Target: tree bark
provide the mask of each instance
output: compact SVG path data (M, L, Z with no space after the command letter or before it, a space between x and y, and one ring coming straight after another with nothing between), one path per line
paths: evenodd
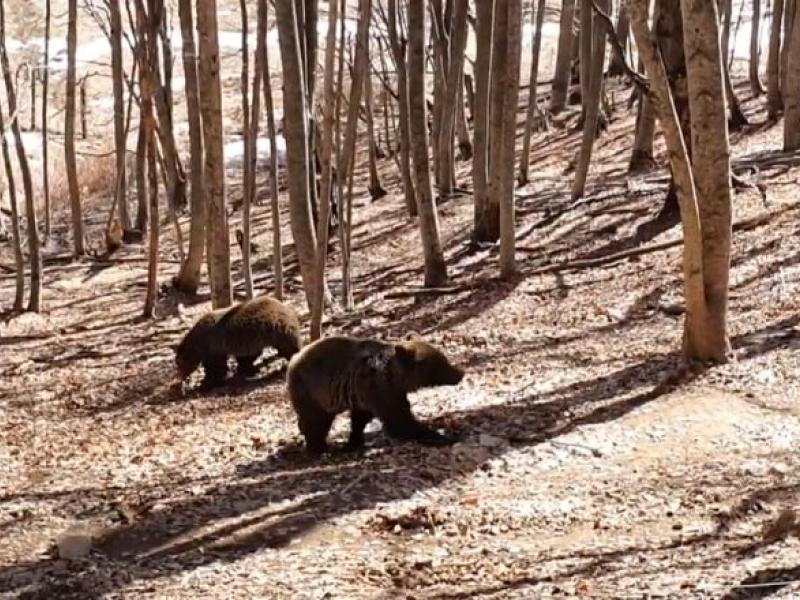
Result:
M459 159L464 161L472 159L473 153L473 149L466 115L464 94L463 75L461 80L458 85L457 115L456 118L457 134L459 151Z
M388 0L388 30L389 40L397 73L398 102L400 140L399 149L400 155L401 171L406 207L410 217L418 216L417 201L413 183L411 161L408 84L406 65L406 51L405 42L400 41L398 30L398 0Z
M730 112L730 126L733 131L739 131L743 127L748 124L748 120L742 111L739 101L732 84L727 58L729 48L732 14L733 0L722 0L720 5L722 12L723 28L721 37L722 43L723 70L726 95L728 102L728 108Z
M242 53L241 70L241 90L243 133L243 171L242 236L243 240L241 245L242 259L242 267L245 283L245 292L247 299L252 299L254 292L252 274L250 245L251 241L250 224L251 202L254 196L255 174L254 154L256 150L255 140L258 133L253 128L251 121L251 107L249 93L250 80L249 69L249 47L248 42L249 26L246 0L240 0L241 26L241 49ZM254 105L258 87L253 97Z
M784 94L785 113L784 126L784 150L789 151L800 150L800 11L796 8L794 12L794 20L791 37L786 43L789 49Z
M570 79L571 68L573 33L573 24L575 13L575 0L562 0L559 36L555 70L553 78L552 89L549 109L553 114L557 114L565 108Z
M500 237L500 207L504 194L504 178L505 138L503 133L505 124L505 112L506 108L505 95L508 90L505 81L508 53L508 0L496 0L493 37L492 44L492 73L490 85L489 173L490 177L489 190L489 211L496 211L497 219L493 224L497 227L490 233L492 241L497 241Z
M421 236L424 255L424 281L426 288L444 284L448 278L439 236L438 218L436 206L434 202L428 153L428 135L426 117L425 90L425 0L410 0L408 11L408 63L407 67L409 92L411 145L418 198Z
M49 103L48 99L49 85L50 47L51 23L51 0L45 0L45 15L44 62L45 68L43 69L41 114L42 134L42 190L44 205L44 234L45 240L49 240L51 229L51 204L49 178L48 125L48 115Z
M372 77L368 70L365 78L364 101L365 114L367 122L368 137L369 175L369 193L372 200L374 201L385 196L387 192L382 186L377 167L377 145L374 128L373 100Z
M690 358L720 362L726 361L730 347L727 332L727 315L732 225L730 156L727 120L725 116L724 73L725 55L721 53L716 5L706 0L682 0L690 108L692 115L692 167L696 186L703 240L703 274L705 309L702 319L697 313L688 314L685 325L684 350Z
M786 92L787 84L786 78L788 71L789 52L796 9L796 0L784 0L783 21L783 35L781 48L780 67L780 75L781 97L783 98Z
M158 268L159 234L158 185L156 150L156 137L148 125L147 164L149 191L149 224L148 247L148 272L146 292L143 314L145 318L153 318L158 291L158 282L157 278Z
M216 0L206 0L197 4L197 28L199 39L199 85L205 155L204 175L208 206L208 247L207 251L212 304L215 309L229 306L232 301L232 289L230 275L230 247L226 205L225 164L224 153L221 84Z
M191 216L188 252L174 283L177 288L189 294L195 294L199 286L201 269L204 256L206 228L206 202L204 184L202 123L200 114L197 53L194 35L194 24L191 0L179 0L179 13L182 41L182 60L184 72L187 118L190 142Z
M110 36L113 90L114 102L114 121L116 180L115 200L121 227L125 232L131 228L131 224L127 199L126 150L125 102L124 79L124 67L122 47L122 23L120 7L120 0L110 0L108 4L110 19Z
M499 230L499 208L491 203L489 185L490 144L489 139L490 85L492 69L493 26L495 0L486 0L476 3L476 59L474 67L474 80L475 86L473 120L474 149L472 169L474 196L474 213L473 240L477 242L496 242Z
M441 128L439 132L438 153L442 158L439 175L440 195L452 194L455 184L454 148L453 144L456 120L458 113L459 91L462 86L463 69L468 30L467 25L468 0L454 0L454 9L450 34L451 34L448 67L445 84L445 97L442 113Z
M15 144L18 165L22 181L26 213L28 250L31 274L29 303L27 307L29 311L37 312L41 311L41 259L38 227L31 173L21 134L17 110L17 100L6 47L5 28L5 10L4 3L0 0L0 61L2 68L6 91L8 109L10 114L10 125Z
M11 231L13 238L13 247L15 263L15 297L13 307L14 311L22 311L24 302L25 282L25 267L22 246L15 178L11 160L11 156L6 135L0 135L0 146L2 154L11 214ZM6 132L6 127L2 106L0 103L0 132Z
M597 130L600 106L605 52L605 27L595 18L590 0L582 0L582 30L581 34L582 52L582 60L587 60L590 64L584 73L589 79L586 92L583 96L584 121L581 147L576 167L576 172L572 190L572 201L576 200L583 196L595 138ZM610 5L609 0L597 0L597 5L607 13Z
M500 200L500 269L501 277L508 279L516 275L515 248L515 204L514 191L515 151L520 74L521 50L521 32L522 11L521 0L507 0L507 17L505 70L503 74L504 97L501 163L498 167L502 169L502 196ZM500 1L499 6L504 4Z
M290 204L290 223L307 302L311 309L314 296L314 277L316 250L315 234L312 221L309 185L309 172L311 161L308 144L309 140L307 127L308 119L306 111L304 73L301 45L298 33L298 23L293 2L277 2L275 6L278 32L281 49L282 70L284 81L284 113L285 123L284 134L286 141Z
M273 236L273 259L274 293L277 299L282 300L284 295L283 272L283 259L280 223L278 177L277 143L271 80L268 46L264 42L263 47L263 75L262 79L265 108L267 120L267 133L270 143L270 191L271 213ZM268 9L267 0L259 0L258 13L259 27L265 32L259 36L262 40L266 38L266 33L268 17Z
M85 254L84 233L75 149L75 120L76 58L77 34L77 0L68 0L67 52L67 59L64 148L65 152L65 168L67 176L72 222L74 255L77 257Z
M781 41L784 0L774 0L772 14L767 67L767 102L768 118L772 120L777 119L783 108L783 104L781 92L781 76L780 72L781 60Z
M518 180L521 187L529 182L528 176L530 157L530 146L534 123L537 111L537 90L542 31L545 8L545 0L538 0L535 16L532 38L531 65L529 83L528 105L526 115L522 154L520 158L519 175Z
M751 24L750 51L749 64L749 79L751 90L753 97L759 97L764 91L759 75L760 59L760 44L761 22L761 0L753 0L753 14Z
M624 0L621 0L620 3L616 28L616 36L622 46L623 50L627 49L629 40L630 31L630 27L627 4ZM625 74L625 71L622 59L617 53L612 53L611 55L608 73L613 76L621 76Z
M320 149L321 171L320 216L317 226L317 236L318 240L314 286L315 290L311 314L310 335L311 342L321 337L321 328L324 303L325 275L325 267L327 259L328 231L328 222L330 218L330 202L332 183L332 172L333 134L336 106L334 72L337 40L336 34L339 0L328 0L328 30L326 40L323 83L323 112L322 137Z

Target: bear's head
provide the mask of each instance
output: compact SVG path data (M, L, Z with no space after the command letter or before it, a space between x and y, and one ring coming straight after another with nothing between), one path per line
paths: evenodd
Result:
M430 344L420 340L401 341L395 345L395 353L401 369L407 392L412 392L422 388L446 385L450 386L459 384L463 378L464 371L451 363L444 353Z

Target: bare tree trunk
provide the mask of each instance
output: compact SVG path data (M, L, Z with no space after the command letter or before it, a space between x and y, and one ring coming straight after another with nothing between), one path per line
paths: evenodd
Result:
M2 68L6 91L8 109L10 114L10 125L14 140L17 159L23 186L26 213L28 250L31 273L30 292L28 307L29 311L37 312L41 311L41 259L38 227L31 173L21 134L17 110L17 98L6 48L5 29L5 10L4 3L0 0L0 61Z
M780 72L781 54L781 30L784 4L784 0L774 0L769 45L767 69L767 103L768 117L773 120L777 119L783 108L783 103L781 93L781 76Z
M2 109L2 104L0 104L0 146L2 153L11 213L11 230L13 238L13 247L15 263L15 297L13 307L14 311L22 311L24 302L25 280L25 267L23 255L15 180L7 138L5 120Z
M147 226L147 218L148 210L146 169L147 155L147 131L141 126L144 118L142 107L140 102L140 121L137 142L135 165L135 170L137 201L137 206L136 229L142 233L146 232Z
M575 0L562 0L560 27L556 63L552 86L552 92L549 109L554 114L560 112L565 108L570 78L571 60L572 56L573 26L575 11Z
M530 157L530 145L537 108L537 96L538 74L540 55L542 30L545 10L545 0L538 0L532 37L531 66L528 90L529 88L528 103L523 141L523 148L520 160L518 182L522 187L529 182L528 176Z
M501 277L508 279L516 274L515 249L515 213L514 180L515 150L521 55L521 29L522 13L521 0L507 0L506 58L502 84L505 88L502 133L502 156L500 168L502 169L502 196L500 200L500 267Z
M474 211L473 242L495 242L499 233L499 208L491 203L489 183L490 145L489 135L490 91L493 56L492 57L495 0L485 0L476 4L476 59L474 68L475 82L475 92L473 118L474 148L472 169L474 194Z
M706 308L704 318L692 322L688 312L685 326L684 349L688 356L702 360L725 361L730 348L727 332L727 315L732 225L730 156L724 94L724 65L725 55L721 53L716 5L705 0L682 0L690 108L692 115L692 168L695 179L703 239L703 279Z
M145 300L143 313L145 318L153 318L158 291L158 280L157 276L158 266L159 234L158 185L156 151L156 135L150 130L147 135L148 140L147 149L147 166L149 185L149 225L148 258L148 274ZM147 130L151 129L148 124Z
M397 72L398 100L398 106L400 126L400 150L401 173L406 205L409 216L413 217L417 216L417 200L412 178L409 115L409 105L405 41L401 43L398 31L398 0L388 0L388 31L391 49Z
M382 187L377 167L377 144L375 139L373 107L373 100L372 77L370 72L368 71L365 78L365 87L364 92L365 100L364 104L365 108L365 114L367 122L368 136L369 172L369 192L372 200L374 201L383 197L387 194L386 190Z
M584 118L581 148L577 163L572 191L572 197L573 201L583 196L595 138L597 131L600 106L605 52L605 30L602 24L594 16L590 0L583 0L582 11L582 27L587 27L581 32L582 54L582 60L588 60L590 64L585 73L589 78L586 95L583 96ZM595 0L600 9L609 12L610 0Z
M491 232L493 241L499 240L500 235L500 207L503 198L505 166L503 161L505 153L505 138L503 133L505 120L504 113L506 109L505 96L507 89L505 83L505 75L507 67L508 45L508 0L495 0L495 10L492 55L492 75L490 85L489 173L490 177L489 189L490 199L490 210L496 210L498 219L496 223L497 229Z
M273 238L273 260L274 294L277 299L282 300L284 293L283 286L283 258L280 226L277 147L271 77L267 44L263 42L263 67L262 80L265 109L267 120L267 135L270 142L270 179L269 184ZM267 0L258 0L258 12L259 32L259 40L265 40L268 20L268 7Z
M65 160L65 167L68 184L72 221L74 251L75 257L85 255L84 235L79 184L77 176L77 167L75 149L75 107L76 68L77 24L77 0L68 0L67 54L66 94L65 109L65 134L64 138Z
M48 97L49 90L50 42L51 20L51 0L45 0L45 14L44 65L42 83L42 101L41 110L42 132L42 190L44 205L44 236L45 240L49 239L51 228L51 205L49 179L48 143L49 139L48 132L48 110L49 106Z
M752 93L754 97L760 96L764 91L759 75L760 57L761 10L761 0L753 0L753 14L751 24L750 51L749 66L749 79Z
M298 25L293 2L279 2L275 4L284 80L284 112L290 204L290 222L306 298L310 309L314 296L314 277L316 250L315 234L312 221L309 185L309 171L312 159L309 153L305 93L301 45L298 33Z
M325 53L323 87L323 111L322 138L320 150L321 170L320 216L317 226L317 236L318 240L315 275L315 291L311 313L310 338L313 341L320 338L324 302L325 278L325 268L327 257L328 233L328 224L330 217L330 202L332 183L332 172L333 132L336 106L334 72L337 39L336 34L339 0L328 0L328 28ZM341 47L340 52L345 50Z
M627 48L629 40L630 31L630 27L627 4L624 0L620 0L616 29L616 36L622 45L623 51ZM624 66L622 61L622 57L613 52L611 55L608 73L613 76L620 76L625 74Z
M197 28L199 36L199 85L205 155L205 187L208 205L208 262L212 304L214 308L228 307L232 301L232 291L230 275L230 247L226 205L225 166L224 152L221 85L216 0L207 0L197 5Z
M179 14L182 43L182 59L184 74L187 117L190 143L191 195L191 216L188 253L174 282L175 287L189 294L195 294L199 286L201 269L204 257L206 229L206 203L204 183L202 123L200 114L197 54L194 36L194 27L191 0L179 0Z
M722 0L720 5L723 12L722 16L723 20L722 41L722 53L723 59L722 63L723 67L726 96L728 100L728 106L730 113L730 126L733 131L739 131L743 127L749 123L742 110L731 81L730 72L727 59L729 47L733 3L732 0Z
M124 69L122 47L122 22L119 0L111 0L108 4L110 19L110 33L114 110L115 154L116 162L116 203L121 227L125 231L129 230L131 226L127 197L126 158L125 94L124 87Z
M642 95L639 102L636 124L636 129L633 149L629 166L629 172L633 173L650 170L655 167L655 162L653 156L653 146L655 130L655 115L651 99L646 95Z
M243 189L242 220L243 240L241 245L242 259L242 268L244 276L246 298L251 299L254 293L252 275L250 245L251 241L250 226L251 201L254 196L254 167L253 160L256 149L255 142L257 132L253 130L251 123L251 108L249 96L250 77L249 72L249 47L248 43L249 27L246 0L240 0L241 26L241 49L242 53L241 90L243 129ZM257 90L254 94L254 102L257 94Z
M464 59L468 33L467 24L468 0L454 0L454 10L452 20L449 63L444 89L445 93L441 125L438 142L438 152L442 159L440 166L439 176L440 194L445 195L452 194L455 184L455 175L453 142L455 130L456 119L458 115L458 103L461 95Z
M796 9L796 0L784 0L783 23L783 34L781 50L780 65L780 82L782 99L786 91L787 83L786 78L788 71L789 52Z
M408 11L408 63L407 67L409 91L411 143L419 209L421 235L424 255L425 286L439 286L447 281L446 267L439 237L438 217L432 190L428 152L428 134L426 122L425 87L425 0L410 0Z
M458 87L457 114L456 119L457 133L459 152L459 158L464 161L471 160L473 156L473 150L467 120L465 106L464 96L463 73L462 76L462 81L459 82Z
M794 15L794 22L792 28L791 38L785 42L789 49L784 92L785 115L784 126L784 150L789 151L795 151L800 149L800 9L795 8Z

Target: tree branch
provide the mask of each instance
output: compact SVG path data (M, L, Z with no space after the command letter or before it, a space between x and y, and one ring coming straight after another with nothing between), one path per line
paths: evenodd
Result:
M616 33L613 23L607 13L597 6L595 0L589 0L590 5L598 18L602 21L605 26L609 42L617 57L621 62L623 69L634 84L645 93L648 93L649 87L648 80L629 66L626 59L624 49L620 40Z

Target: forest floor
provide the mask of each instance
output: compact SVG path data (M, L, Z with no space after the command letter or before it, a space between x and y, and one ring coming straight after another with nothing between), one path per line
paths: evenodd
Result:
M597 144L586 197L573 204L564 167L577 153L576 113L533 140L532 183L518 190L519 279L499 281L496 247L469 251L472 205L469 194L440 202L440 226L453 288L437 295L413 294L422 281L419 229L403 215L403 200L391 158L382 161L388 197L370 204L362 165L356 188L353 269L357 310L331 316L325 331L399 339L413 332L441 345L468 373L460 386L421 393L412 398L415 412L435 425L460 431L464 440L450 448L427 448L395 442L375 431L364 454L307 459L300 451L295 415L287 402L280 363L266 360L261 376L205 394L175 386L172 347L209 304L206 292L194 300L163 290L154 320L141 320L146 276L145 246L128 246L106 259L66 260L68 216L62 212L54 235L63 249L45 255L45 312L4 318L0 334L0 596L22 598L398 598L665 597L788 598L800 595L800 494L800 168L762 166L758 178L768 195L749 189L736 194L730 317L733 360L704 371L681 364L682 296L680 246L658 248L625 258L601 260L629 244L636 227L657 214L668 183L663 169L633 178L625 173L634 120L620 99L610 127ZM781 126L766 127L760 101L746 102L753 128L732 138L735 159L779 155ZM255 207L255 287L268 293L272 286L268 202ZM92 536L92 551L76 561L59 559L56 547L66 532ZM165 223L159 280L166 284L177 269L177 248ZM288 301L306 315L292 248L286 245ZM106 216L102 199L87 208L89 227L98 237ZM13 297L13 274L0 274L0 301L7 310ZM331 290L339 293L338 244L333 243ZM681 238L678 226L647 242L658 245ZM459 181L468 185L469 163L460 162ZM348 425L340 418L333 433L341 441ZM0 250L2 264L13 264L7 243ZM237 247L233 274L242 291Z

